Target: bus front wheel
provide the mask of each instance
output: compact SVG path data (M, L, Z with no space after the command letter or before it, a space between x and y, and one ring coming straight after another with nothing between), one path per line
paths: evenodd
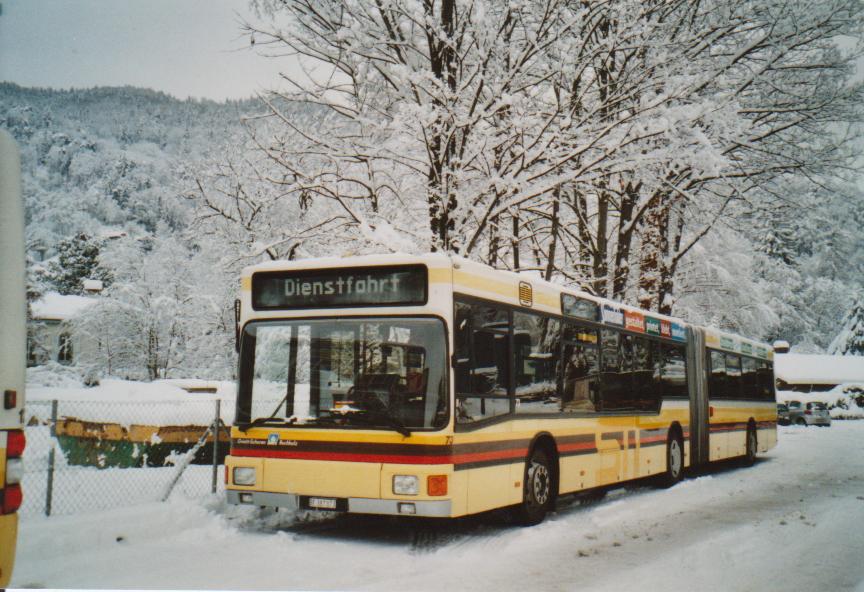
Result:
M534 525L542 522L547 513L551 509L554 497L552 472L548 455L544 450L538 447L534 449L526 465L523 484L523 502L515 508L515 519L521 524L527 526Z

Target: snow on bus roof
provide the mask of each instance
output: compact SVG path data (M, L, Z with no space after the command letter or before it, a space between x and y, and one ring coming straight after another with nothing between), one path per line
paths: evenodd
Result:
M864 383L864 356L843 356L799 354L776 354L775 358L774 367L775 376L789 384L825 384Z
M63 295L56 292L47 292L39 299L33 302L31 306L33 318L37 320L57 320L62 321L71 319L83 310L97 302L96 298L73 295Z

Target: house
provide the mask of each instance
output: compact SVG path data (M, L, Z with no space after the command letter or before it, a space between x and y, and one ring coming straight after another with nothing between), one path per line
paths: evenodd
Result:
M854 383L864 385L864 356L811 355L783 353L775 355L774 370L778 390L802 393L819 392L826 392L841 384Z
M32 316L28 333L27 366L35 366L54 361L64 364L72 364L75 360L76 353L88 345L75 341L81 338L74 336L70 323L75 316L96 302L97 298L86 296L64 295L54 292L49 292L31 304Z

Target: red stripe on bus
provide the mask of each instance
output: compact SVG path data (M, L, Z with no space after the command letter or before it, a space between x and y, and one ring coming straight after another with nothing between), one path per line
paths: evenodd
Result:
M596 446L595 442L591 441L584 442L580 442L571 444L560 444L557 449L561 452L568 452L580 450L596 450Z
M527 448L451 455L425 455L421 456L407 455L391 455L333 452L312 452L262 449L248 450L240 448L234 448L231 452L232 456L273 458L279 459L315 460L332 461L407 464L461 464L495 460L501 460L517 458L522 460L527 454Z
M664 442L667 440L666 436L657 436L659 437L654 437L642 438L640 442L642 446L643 445L653 443L659 443Z
M259 449L249 450L234 448L231 452L232 456L273 458L282 459L316 460L331 461L362 462L409 464L452 464L452 455L426 455L422 456L408 455L391 455L333 452L309 452Z
M514 459L512 458L524 459L527 455L528 449L526 448L476 453L458 454L451 457L453 464L461 464L470 463L493 460Z

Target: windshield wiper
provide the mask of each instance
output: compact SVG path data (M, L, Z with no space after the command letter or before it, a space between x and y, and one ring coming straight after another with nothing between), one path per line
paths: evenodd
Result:
M279 418L274 416L253 419L250 423L238 427L244 432L253 427L269 424L284 425L291 425L296 422L296 418Z
M346 417L353 417L364 418L368 423L373 425L379 418L384 420L385 424L404 436L407 437L411 435L411 431L387 410L382 408L374 410L363 409L350 414L346 414Z

